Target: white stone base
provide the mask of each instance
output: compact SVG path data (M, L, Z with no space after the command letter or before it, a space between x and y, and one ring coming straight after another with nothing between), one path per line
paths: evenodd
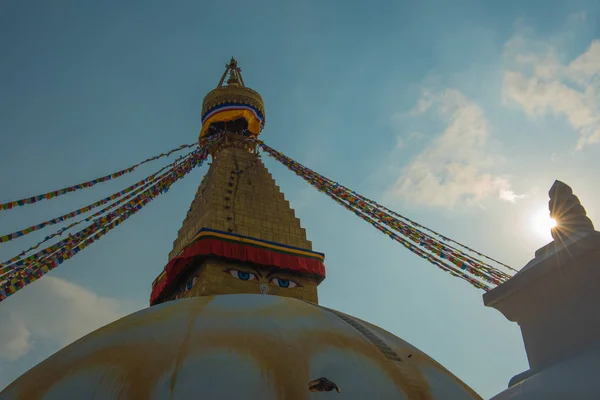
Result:
M600 339L595 345L587 348L585 352L559 363L551 367L535 373L494 397L491 400L594 400L600 399Z

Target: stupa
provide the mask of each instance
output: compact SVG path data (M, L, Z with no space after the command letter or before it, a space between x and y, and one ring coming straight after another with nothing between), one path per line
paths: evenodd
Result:
M236 61L232 58L216 89L208 93L203 103L201 137L221 135L210 151L212 162L177 236L166 267L152 285L151 306L93 332L56 353L20 377L0 394L2 399L310 399L481 399L476 393L441 365L405 341L370 323L318 304L317 286L325 279L324 254L314 251L299 220L264 165L251 139L259 135L266 121L262 96L245 85Z
M550 215L558 223L552 230L553 241L535 252L535 257L512 278L483 296L485 305L496 308L509 320L518 323L521 329L530 369L512 378L507 389L492 400L561 400L566 399L589 400L600 398L600 382L597 377L600 366L600 267L600 232L596 231L584 208L569 186L557 180L550 190Z

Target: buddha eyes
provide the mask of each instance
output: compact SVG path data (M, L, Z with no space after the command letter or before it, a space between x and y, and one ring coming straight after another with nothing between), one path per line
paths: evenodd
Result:
M257 274L251 272L233 269L229 269L225 271L237 279L245 281L259 281ZM274 277L269 280L269 283L282 288L292 288L302 286L296 282L292 280L276 277Z
M270 284L271 283L283 288L293 288L299 286L299 284L294 281L275 277L270 280Z
M227 271L229 273L234 277L241 280L248 281L258 280L256 274L250 272L238 270L231 269Z

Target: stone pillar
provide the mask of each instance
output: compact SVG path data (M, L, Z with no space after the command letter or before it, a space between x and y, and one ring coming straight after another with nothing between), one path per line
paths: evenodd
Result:
M510 280L482 296L485 305L497 309L509 320L518 323L521 329L530 369L512 379L507 390L493 399L600 399L600 380L597 376L600 372L600 232L595 231L583 208L568 186L557 180L550 191L550 215L558 222L552 233L554 241L538 250L532 260Z

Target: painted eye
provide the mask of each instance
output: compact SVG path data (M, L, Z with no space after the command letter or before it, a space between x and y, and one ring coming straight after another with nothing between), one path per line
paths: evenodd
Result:
M257 278L255 274L250 272L238 270L230 269L232 270L226 271L228 272L233 276L238 279L246 281L257 280Z
M283 288L292 288L296 287L300 285L294 281L281 278L271 278L271 283Z
M196 281L196 277L194 277L189 281L188 281L185 288L185 292L189 291L192 288Z

